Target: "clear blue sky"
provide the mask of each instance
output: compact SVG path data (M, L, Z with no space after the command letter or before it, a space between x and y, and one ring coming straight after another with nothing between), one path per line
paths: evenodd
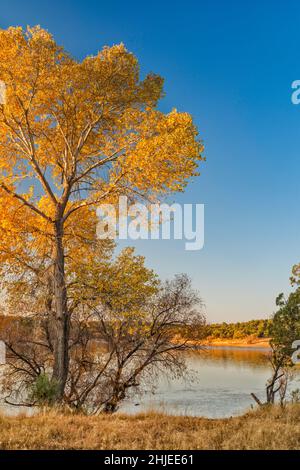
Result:
M118 1L32 1L2 0L0 9L1 27L39 24L53 33L57 41L78 58L95 53L104 46L122 42L139 57L143 72L153 71L164 76L166 96L161 105L161 110L168 111L173 107L192 114L205 142L207 162L202 168L201 175L177 201L205 203L206 211L205 248L198 252L185 252L181 242L142 242L137 245L138 251L146 255L148 264L165 277L178 272L189 272L205 302L209 321L243 320L269 316L274 308L274 299L279 291L288 292L291 266L300 259L300 231L299 200L300 158L299 154L300 106L291 105L291 82L300 78L300 5L299 1L280 2L255 0L246 2L234 1Z

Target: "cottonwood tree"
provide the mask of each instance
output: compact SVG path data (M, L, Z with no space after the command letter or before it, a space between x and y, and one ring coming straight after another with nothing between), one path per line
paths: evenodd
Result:
M156 106L162 95L163 80L155 74L148 74L144 80L140 80L138 60L121 45L104 48L94 56L89 56L81 61L75 59L56 43L48 32L38 27L23 30L18 27L0 31L0 79L6 84L6 103L0 106L0 185L2 228L6 235L1 253L6 275L23 264L35 269L34 254L38 253L38 259L46 260L46 264L37 268L47 270L49 287L53 300L49 300L50 308L53 354L52 380L57 384L57 401L62 399L68 375L69 361L70 314L66 272L68 261L68 243L72 243L70 234L66 235L67 225L72 228L80 217L89 228L95 220L95 207L104 200L113 200L120 194L127 194L133 199L160 199L166 193L183 190L189 179L197 174L197 164L201 159L202 145L197 136L197 131L189 114L172 111L168 114L161 113Z
M101 411L114 412L125 398L129 396L131 390L141 390L149 383L153 384L153 376L162 371L170 376L181 376L186 373L184 352L195 348L195 339L199 340L204 330L205 320L202 311L202 304L197 294L191 287L191 282L187 276L179 275L172 281L161 283L153 271L145 267L143 257L134 255L133 249L127 248L113 261L93 261L93 275L89 276L89 269L77 271L74 277L80 286L76 291L76 300L70 323L69 356L69 370L63 398L65 404L74 409L94 413ZM49 382L47 373L51 362L51 342L48 332L47 314L40 315L19 320L7 328L4 339L7 345L7 363L4 370L2 385L6 400L8 404L31 406L52 403L55 397L53 383Z

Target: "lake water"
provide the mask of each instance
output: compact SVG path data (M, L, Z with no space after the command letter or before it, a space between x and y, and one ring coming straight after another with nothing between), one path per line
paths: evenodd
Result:
M158 384L155 392L134 396L122 404L119 412L134 413L145 411L161 411L165 413L208 417L213 418L229 417L241 414L250 409L252 405L256 406L250 394L252 392L265 401L265 385L271 374L271 369L268 360L269 351L265 349L222 347L213 347L187 355L187 363L193 377L193 381L187 381L180 379L170 381L162 374L152 380ZM5 405L0 400L0 411L13 416L20 413L32 414L34 410L26 408L18 408ZM289 386L289 391L300 387L300 371L295 371L293 379Z
M195 380L191 383L181 379L169 381L162 375L158 378L158 386L156 392L134 397L123 404L120 410L129 413L153 410L166 412L172 414L178 414L216 418L235 416L241 414L250 409L251 405L257 406L250 395L251 391L264 401L265 397L265 385L271 374L271 369L268 360L269 351L265 349L223 347L208 349L187 355L188 369L195 371ZM298 371L289 386L289 391L300 387L300 376Z

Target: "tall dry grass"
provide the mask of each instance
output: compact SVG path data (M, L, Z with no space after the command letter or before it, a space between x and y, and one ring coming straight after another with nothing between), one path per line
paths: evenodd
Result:
M120 415L92 417L81 415L64 414L52 411L41 413L33 417L18 416L13 418L0 416L0 449L166 449L170 450L177 449L300 449L300 405L290 405L284 411L278 407L257 410L240 417L213 420L204 418L171 416L160 414L150 413L133 416Z

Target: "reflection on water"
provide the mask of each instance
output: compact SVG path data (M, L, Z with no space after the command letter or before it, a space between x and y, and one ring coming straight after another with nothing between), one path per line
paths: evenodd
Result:
M271 374L268 360L269 352L265 349L222 347L215 347L187 355L187 361L189 369L195 372L193 381L176 380L168 381L162 374L158 379L158 386L155 394L147 393L141 397L136 396L123 404L120 411L132 413L150 410L162 411L172 414L183 414L208 417L212 418L227 417L241 414L250 408L254 403L249 393L254 392L260 399L265 400L265 384ZM299 373L296 373L289 390L299 388Z
M268 359L270 355L270 350L266 348L240 347L232 347L228 346L216 347L212 347L206 346L202 351L190 353L189 356L197 362L209 361L211 363L215 363L221 361L224 367L230 363L239 364L247 364L255 368L263 367L265 368L268 363Z

